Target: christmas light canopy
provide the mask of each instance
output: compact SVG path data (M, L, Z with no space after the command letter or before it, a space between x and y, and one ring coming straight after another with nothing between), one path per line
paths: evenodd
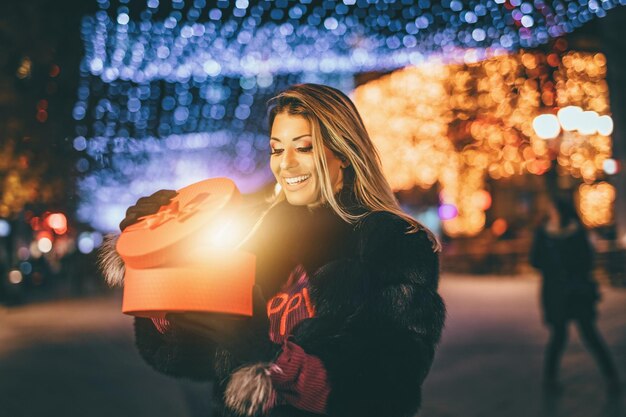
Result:
M85 175L78 187L83 198L77 215L101 230L115 230L125 211L140 196L150 194L160 188L176 189L207 177L226 176L233 179L243 192L253 191L272 180L268 165L267 127L265 123L266 102L275 93L297 82L316 82L332 85L348 93L354 89L354 73L369 71L384 71L425 63L434 57L444 62L474 63L521 48L535 47L571 31L594 18L603 17L612 8L626 4L626 0L587 1L517 0L345 0L341 1L247 0L97 0L98 11L83 18L81 31L85 49L80 68L81 77L72 116L77 123L73 146L81 155L75 169ZM421 181L432 185L437 179L436 171L420 171Z

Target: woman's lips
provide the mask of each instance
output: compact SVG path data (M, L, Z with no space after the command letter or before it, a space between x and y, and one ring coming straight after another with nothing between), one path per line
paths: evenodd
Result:
M311 177L310 173L304 175L285 177L283 177L283 181L286 189L290 191L295 191L300 189L307 185Z

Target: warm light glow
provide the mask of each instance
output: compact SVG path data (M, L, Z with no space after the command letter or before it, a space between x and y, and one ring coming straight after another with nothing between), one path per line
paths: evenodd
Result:
M579 121L583 111L580 107L576 106L568 106L563 108L558 111L557 116L563 130L568 131L573 131L577 129Z
M52 241L48 238L47 237L43 237L37 241L37 246L39 250L43 253L47 253L51 251L52 247Z
M48 226L54 230L58 235L64 234L67 230L67 220L65 215L61 213L53 213L48 216L46 220Z
M617 174L619 170L619 166L617 161L614 159L610 158L603 161L603 168L604 172L608 175L613 175Z
M244 232L240 223L235 218L230 218L221 220L214 230L211 237L211 242L214 247L218 248L235 249L240 242Z
M215 219L205 227L202 233L195 242L192 251L200 256L208 250L231 250L236 249L247 235L249 229L243 223L237 214L230 213Z
M23 277L22 273L18 270L11 270L8 275L8 279L11 284L19 284L23 281Z
M597 123L597 130L599 134L605 136L609 136L612 134L614 126L613 121L611 117L607 115L603 115L598 118Z
M477 207L484 211L488 210L491 206L492 200L491 196L489 192L485 190L480 190L475 192L473 198L473 204Z
M492 223L491 230L494 235L498 237L504 234L508 228L508 224L505 219L499 218Z
M479 192L485 192L486 179L498 180L528 173L540 176L550 169L553 158L557 159L559 173L582 179L585 183L592 183L604 177L603 162L612 155L612 139L604 134L609 120L597 115L610 113L606 80L606 60L602 54L572 51L558 55L526 51L515 54L503 55L469 64L447 65L441 61L431 60L416 67L407 67L359 86L353 93L354 101L362 115L368 131L379 152L385 174L394 190L428 189L434 186L440 188L441 203L456 207L456 216L442 223L443 231L449 236L471 236L481 231L485 223L485 206L477 203ZM590 121L593 126L593 134L583 135L577 129L588 132ZM541 137L558 137L558 142L549 142ZM551 113L560 108L556 117Z
M585 111L579 116L577 129L580 134L585 135L592 135L597 132L598 122L599 116L597 112L593 111Z
M604 226L610 224L613 220L613 205L615 198L615 188L610 184L606 182L601 182L594 184L582 184L579 188L579 200L581 216L582 220L587 226L592 227Z
M551 114L543 114L536 117L533 121L533 128L538 137L545 139L553 139L557 137L561 131L561 127L559 123L559 119L555 115Z

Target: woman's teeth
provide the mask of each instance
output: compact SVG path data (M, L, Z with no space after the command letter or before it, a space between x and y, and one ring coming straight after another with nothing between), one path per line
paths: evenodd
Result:
M294 185L302 182L310 178L310 175L305 175L301 176L288 178L285 178L285 181L290 185Z

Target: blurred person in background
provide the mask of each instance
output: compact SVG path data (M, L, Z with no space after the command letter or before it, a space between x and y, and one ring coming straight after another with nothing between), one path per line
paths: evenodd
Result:
M256 285L254 291L254 315L250 318L235 318L205 313L169 314L166 320L135 318L136 342L142 357L156 369L167 374L214 381L218 415L320 416L403 417L415 415L421 402L421 386L431 366L444 321L445 309L437 290L439 271L439 244L431 232L401 210L382 172L377 154L353 102L340 91L323 85L303 84L289 88L270 101L270 166L281 189L241 248L257 255ZM120 226L121 230L168 203L175 193L163 190L132 205Z
M606 345L596 326L597 313L596 306L600 298L597 284L592 275L594 252L585 229L570 198L558 197L549 203L548 210L544 220L535 232L530 255L531 265L542 272L541 302L544 320L550 331L550 337L544 357L544 389L549 394L557 394L561 390L558 380L560 361L567 343L569 322L575 322L584 343L594 357L607 383L608 393L613 394L619 393L620 387L617 372Z

